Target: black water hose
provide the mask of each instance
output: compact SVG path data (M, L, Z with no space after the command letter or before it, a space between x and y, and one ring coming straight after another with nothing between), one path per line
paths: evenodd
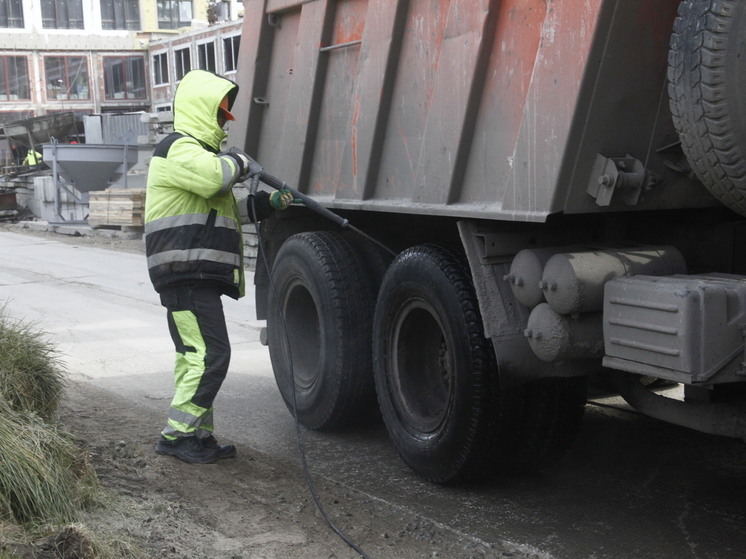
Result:
M310 494L315 505L331 530L364 559L371 559L360 546L345 533L340 530L328 515L319 497L311 476L306 457L305 447L297 411L296 389L292 389L292 405L296 435L304 476ZM305 206L344 228L350 228L369 238L366 234L349 225L348 221L320 205L316 201L292 188L279 179L260 170L251 179L250 192L255 193L258 186L258 181L262 181L269 186L278 190L286 189L290 191L295 199L301 200ZM279 302L270 270L265 250L258 250L267 269L270 288L275 302L279 306ZM287 346L290 346L289 336L282 311L279 315ZM293 388L295 384L294 369L290 352L288 352L289 366L293 380ZM251 204L252 219L256 224L256 209L254 205L255 198L251 196ZM262 241L259 227L257 227L258 242L261 248ZM380 245L376 239L370 239Z

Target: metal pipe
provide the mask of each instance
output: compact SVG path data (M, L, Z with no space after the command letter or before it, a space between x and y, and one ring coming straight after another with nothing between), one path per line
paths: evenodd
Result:
M628 404L645 415L704 433L743 439L746 438L746 418L743 410L736 406L723 403L699 402L686 402L662 396L651 391L641 384L638 376L618 371L610 371L610 377L615 388Z
M357 45L361 44L363 40L357 40L344 43L322 47L318 50L321 52L328 52L330 51Z
M128 152L129 146L126 140L125 141L123 151L123 159L122 163L123 173L123 179L124 181L123 188L127 189L127 185L128 181L127 179L128 171Z
M62 221L66 221L61 214L61 199L58 168L57 159L57 141L53 138L51 142L52 146L52 174L54 182L54 202L55 213Z

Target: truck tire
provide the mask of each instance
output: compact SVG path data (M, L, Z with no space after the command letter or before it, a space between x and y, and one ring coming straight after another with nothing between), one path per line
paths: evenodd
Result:
M571 446L582 424L587 398L588 376L565 378L546 378L534 381L521 388L524 406L519 428L518 443L511 455L508 463L503 463L505 469L511 472L533 472L557 463Z
M344 233L344 237L354 248L362 258L365 266L365 271L370 280L371 286L376 294L388 267L393 259L393 255L387 252L369 240L363 237L354 231L349 231Z
M377 394L382 416L392 442L405 463L423 478L436 483L451 483L481 477L494 467L494 457L499 442L500 416L504 412L497 384L497 370L491 343L484 337L481 318L473 285L464 259L454 251L435 245L423 245L403 251L391 264L382 282L374 315L373 336L374 373ZM512 418L518 414L504 414Z
M746 215L746 104L742 101L746 86L746 3L740 0L683 0L680 5L670 45L668 74L670 103L674 124L678 132L684 152L696 176L713 195L729 208L742 215Z
M371 359L371 327L374 304L374 295L359 255L340 234L329 232L304 232L288 238L278 252L271 274L276 300L271 289L267 320L267 337L270 356L277 385L288 408L294 413L292 386L295 386L298 421L305 427L314 430L327 430L363 421L376 409Z

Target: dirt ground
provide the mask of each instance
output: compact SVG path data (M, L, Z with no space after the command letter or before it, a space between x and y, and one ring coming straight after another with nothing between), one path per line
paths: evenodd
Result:
M210 465L191 466L173 458L155 454L152 426L161 422L152 412L85 383L74 382L69 385L59 413L62 426L88 451L99 478L108 495L108 505L80 520L93 532L133 541L150 557L164 559L355 558L362 556L332 531L313 502L299 464L287 463L239 445L237 458ZM452 559L499 558L531 558L519 550L498 549L348 487L322 480L314 480L319 497L330 519L369 557L379 559L447 558ZM109 238L98 234L91 237L72 237L55 233L35 232L14 227L7 230L43 236L78 245L139 252L145 250L141 239Z
M154 453L151 432L159 417L109 393L82 383L72 383L67 391L60 413L61 423L89 453L100 481L111 497L107 506L92 512L83 522L91 531L137 542L150 558L168 559L352 558L361 556L330 529L315 506L298 465L282 462L249 448L238 446L239 457L214 464L194 466ZM525 557L519 554L494 549L343 485L313 480L328 517L370 557L407 559L436 557L458 559L496 557Z

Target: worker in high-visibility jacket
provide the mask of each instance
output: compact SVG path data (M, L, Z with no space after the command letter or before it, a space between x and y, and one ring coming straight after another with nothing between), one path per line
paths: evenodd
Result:
M33 148L30 148L27 153L21 165L28 166L33 166L37 165L42 162L42 155L34 150Z
M175 389L166 425L156 446L157 453L171 455L190 463L209 463L236 455L234 445L219 445L213 434L213 402L227 373L231 351L221 299L222 294L237 299L244 295L243 247L241 225L255 215L258 220L269 216L273 210L284 210L294 199L288 191L260 191L237 201L232 189L233 185L249 178L251 158L238 148L222 153L220 147L227 135L223 128L228 120L234 119L230 112L239 87L232 81L203 70L187 72L174 95L174 131L156 146L149 168L145 206L145 238L147 263L151 280L167 312L168 327L176 350L174 378Z

